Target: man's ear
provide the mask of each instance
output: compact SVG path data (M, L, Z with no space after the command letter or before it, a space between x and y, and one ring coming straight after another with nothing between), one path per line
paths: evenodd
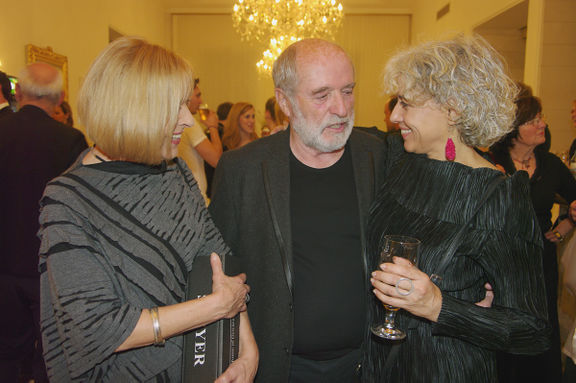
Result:
M284 114L290 118L292 118L292 113L291 104L289 99L284 90L283 90L279 88L275 88L275 94L276 100L281 109Z
M15 89L15 98L18 103L20 103L22 99L22 95L20 86L17 82Z

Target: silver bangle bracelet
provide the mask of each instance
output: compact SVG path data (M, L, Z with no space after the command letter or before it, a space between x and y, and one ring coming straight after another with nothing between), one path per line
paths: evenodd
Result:
M159 319L158 307L154 307L148 310L152 319L153 324L154 342L154 346L164 346L165 344L165 339L162 337L161 332L160 326Z

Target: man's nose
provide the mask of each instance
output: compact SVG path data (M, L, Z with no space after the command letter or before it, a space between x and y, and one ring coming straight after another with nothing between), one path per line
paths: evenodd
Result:
M332 102L330 110L331 113L336 115L340 117L346 117L348 113L347 103L344 96L340 93L336 93L334 97L332 98Z

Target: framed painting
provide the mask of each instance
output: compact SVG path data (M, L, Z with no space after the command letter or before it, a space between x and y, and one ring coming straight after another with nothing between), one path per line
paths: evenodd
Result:
M37 62L45 62L57 68L62 72L63 80L63 89L65 93L64 97L67 102L68 100L68 61L66 56L54 52L51 47L41 48L31 44L26 44L26 64Z

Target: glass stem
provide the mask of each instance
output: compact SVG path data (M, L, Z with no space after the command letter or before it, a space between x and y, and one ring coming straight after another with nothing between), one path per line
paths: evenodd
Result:
M394 329L395 327L395 322L394 324L396 312L396 310L392 310L386 309L385 321L384 326L388 329Z

